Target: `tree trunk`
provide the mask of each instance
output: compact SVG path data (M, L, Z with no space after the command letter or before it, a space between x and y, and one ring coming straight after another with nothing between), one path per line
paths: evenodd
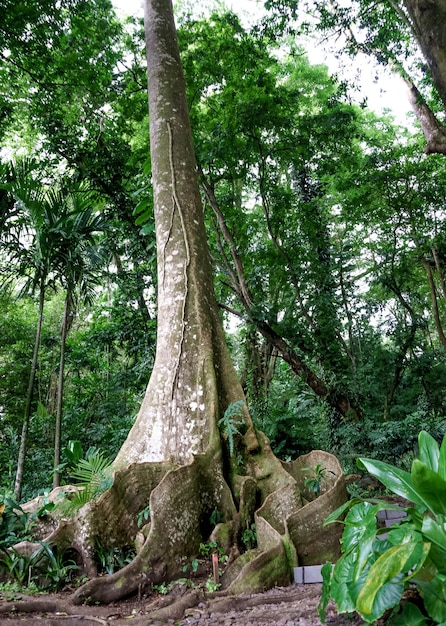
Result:
M19 450L17 467L15 480L14 493L16 500L19 501L21 497L23 474L26 452L27 435L30 420L34 386L37 368L37 364L43 319L43 315L45 292L45 288L43 282L41 282L39 296L39 302L38 321L36 331L35 341L30 373L29 382L26 399L20 446Z
M408 13L413 34L417 41L432 76L433 83L437 90L446 113L446 0L402 0ZM446 128L430 108L415 85L401 67L398 71L407 85L409 92L409 99L413 110L422 128L427 143L425 153L435 153L446 154Z
M446 154L446 128L439 120L428 105L423 97L413 82L402 73L401 75L408 88L409 101L416 117L421 126L426 142L425 152L429 154L433 153Z
M415 36L432 75L433 82L440 96L446 112L446 4L445 0L403 0L410 17Z
M55 430L54 455L54 470L60 465L60 461L62 422L63 394L65 357L66 339L68 333L71 302L71 291L67 289L61 332L60 359L59 367L57 391ZM58 471L54 471L53 478L53 488L60 486L60 475Z
M430 291L435 325L439 339L444 349L446 349L446 338L441 320L438 304L437 293L435 283L431 266L429 260L425 258L423 258L422 262L426 272Z
M156 358L148 389L136 422L114 464L116 468L135 462L171 461L177 463L189 463L193 455L207 451L216 434L217 422L229 404L243 398L243 393L230 359L214 293L210 256L208 251L185 93L185 84L177 44L173 17L168 14L168 1L147 2L145 17L149 91L150 134L158 265L158 334ZM251 424L246 414L247 426Z

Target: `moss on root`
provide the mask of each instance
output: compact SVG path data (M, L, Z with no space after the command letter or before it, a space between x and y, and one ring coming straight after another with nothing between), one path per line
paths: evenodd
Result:
M291 583L293 567L298 564L317 564L337 556L340 538L332 530L324 533L322 526L325 517L347 499L343 476L336 458L319 451L294 464L282 464L273 454L266 438L259 432L255 447L250 439L250 450L246 450L243 474L237 474L237 464L225 465L219 455L197 455L190 464L177 467L162 463L136 464L115 473L113 486L96 500L88 504L69 520L63 520L49 536L53 544L59 544L63 549L72 548L80 555L79 561L92 578L74 593L73 602L112 602L148 587L182 577L185 559L190 561L197 556L201 543L214 539L232 558L222 578L223 589L232 594L262 591L276 585L285 585ZM134 541L138 531L138 513L150 505L150 524L137 555L126 567L109 576L95 576L94 559L94 544L99 539L102 545L125 546ZM334 478L320 498L310 503L301 498L301 467L322 462L332 469ZM244 530L254 523L257 535L257 549L247 551L241 540ZM215 526L215 512L218 512L219 523Z

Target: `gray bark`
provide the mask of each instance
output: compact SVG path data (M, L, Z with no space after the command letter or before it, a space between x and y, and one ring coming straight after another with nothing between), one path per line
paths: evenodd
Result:
M211 441L217 442L217 421L230 403L243 398L243 393L230 359L214 293L210 256L208 249L187 105L185 83L179 53L171 3L164 0L146 0L145 22L149 93L150 139L154 196L158 267L158 333L155 363L144 401L135 424L115 461L115 467L123 467L131 462L166 461L182 463L189 462L194 455L208 451Z
M442 101L446 112L446 0L404 0L404 4L410 17L412 27L418 43L432 75L433 81Z

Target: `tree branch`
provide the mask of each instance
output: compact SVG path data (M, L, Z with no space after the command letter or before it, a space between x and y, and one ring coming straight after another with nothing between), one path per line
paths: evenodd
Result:
M438 120L411 79L405 74L400 73L408 89L409 95L409 100L413 110L422 128L423 134L426 140L427 144L424 150L426 154L438 153L446 156L446 129Z

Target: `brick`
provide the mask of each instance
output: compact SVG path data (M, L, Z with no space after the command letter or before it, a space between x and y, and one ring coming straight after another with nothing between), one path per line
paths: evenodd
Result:
M322 582L321 565L315 565L311 566L304 566L304 581L306 584L311 583L318 583Z

